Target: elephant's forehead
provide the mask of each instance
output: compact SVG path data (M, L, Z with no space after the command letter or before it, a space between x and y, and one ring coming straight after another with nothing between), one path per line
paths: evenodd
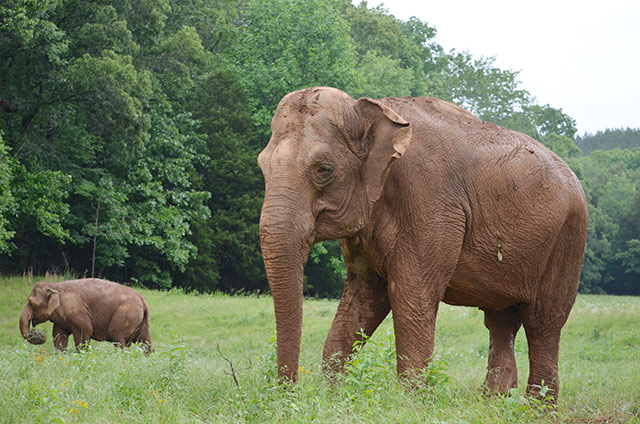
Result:
M284 136L300 139L306 138L324 130L330 130L341 121L345 111L353 100L345 93L337 89L325 87L316 87L309 89L297 91L285 96L278 105L272 121L272 132L275 136L276 141Z
M306 117L294 111L287 113L287 111L278 111L274 117L272 124L272 136L269 144L277 145L293 141L300 143L304 142L305 137Z
M353 101L349 95L342 91L331 87L314 87L290 93L283 97L277 108L278 111L297 111L303 114L309 113L312 115L322 108L332 108L346 102Z
M41 294L45 289L47 287L42 283L37 283L32 290L32 294L35 295Z
M272 129L272 135L268 145L260 155L258 161L263 170L267 171L277 165L297 163L302 164L311 160L319 151L328 149L330 144L335 147L336 132L350 98L347 94L335 89L323 87L318 87L290 93L283 98L277 108L271 123Z
M303 162L317 155L317 153L331 148L333 139L330 129L324 127L312 118L305 120L301 128L286 129L279 131L273 133L267 150L271 150L269 155L273 160L286 161Z
M302 138L293 137L290 135L275 139L273 137L269 144L270 144L267 150L269 153L265 159L268 161L271 167L284 164L288 164L298 161L306 156L307 152L303 145L305 140Z
M272 135L269 144L273 146L274 150L286 155L287 152L297 152L309 151L313 145L319 142L326 141L333 127L326 115L325 110L319 110L319 113L310 114L289 108L285 108L282 110L277 111L272 122Z
M304 129L301 133L284 133L279 137L273 135L268 145L259 156L258 161L265 175L285 175L304 173L305 169L315 160L322 156L329 155L332 149L330 143L314 134L313 136L304 136Z

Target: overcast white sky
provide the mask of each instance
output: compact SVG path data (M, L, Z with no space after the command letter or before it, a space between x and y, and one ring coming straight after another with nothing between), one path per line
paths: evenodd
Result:
M415 16L437 29L436 41L447 50L469 51L474 57L496 56L495 65L502 69L520 70L521 87L535 96L538 104L547 104L561 109L577 121L578 134L591 133L609 128L640 128L640 1L636 0L449 0L368 0L368 7L382 5L395 17L404 21Z

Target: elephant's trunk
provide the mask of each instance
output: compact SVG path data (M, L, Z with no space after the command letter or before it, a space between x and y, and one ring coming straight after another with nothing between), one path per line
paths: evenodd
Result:
M298 367L302 325L303 283L303 268L306 261L311 243L312 225L313 220L310 216L306 218L293 206L285 207L275 199L267 197L263 205L260 223L260 236L264 262L274 303L276 322L278 375L281 380L297 381Z
M21 312L19 325L22 336L26 339L28 333L30 329L30 324L33 316L30 306L26 305Z

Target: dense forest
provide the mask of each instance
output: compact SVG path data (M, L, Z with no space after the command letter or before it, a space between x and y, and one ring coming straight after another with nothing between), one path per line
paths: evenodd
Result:
M269 290L259 248L258 225L264 186L255 158L268 141L271 117L280 98L290 91L318 84L340 88L355 97L414 96L431 95L457 103L483 119L526 133L545 144L565 159L583 182L590 206L589 238L581 280L581 292L640 294L640 149L634 144L590 140L619 134L611 131L577 139L587 155L576 144L576 122L557 107L537 104L531 94L519 87L518 72L496 68L493 59L447 49L434 41L436 28L415 18L401 22L382 8L371 8L364 2L355 7L350 0L27 0L4 0L0 5L0 266L3 274L58 272L82 276L97 276L159 289L174 286L201 291L252 292ZM342 292L344 269L336 241L314 245L305 272L305 294L312 296L336 297Z
M634 129L629 128L625 129L607 129L603 131L599 131L594 134L587 134L576 137L575 142L582 151L582 155L587 155L596 150L611 150L616 148L633 150L632 149L640 148L640 129Z

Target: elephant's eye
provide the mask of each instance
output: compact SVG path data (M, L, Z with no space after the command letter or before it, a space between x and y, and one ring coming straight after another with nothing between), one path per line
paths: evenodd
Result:
M316 167L315 180L320 184L325 184L332 178L334 171L333 167L325 164L321 164Z

